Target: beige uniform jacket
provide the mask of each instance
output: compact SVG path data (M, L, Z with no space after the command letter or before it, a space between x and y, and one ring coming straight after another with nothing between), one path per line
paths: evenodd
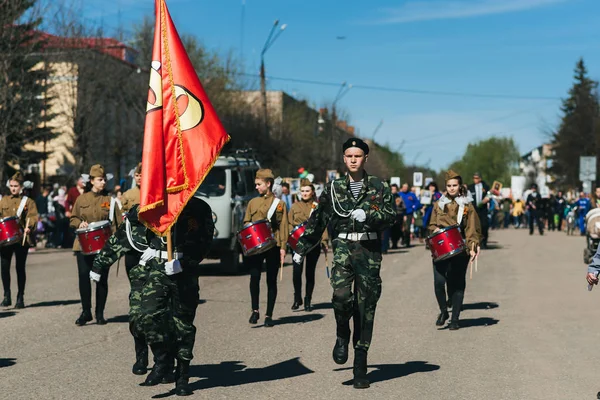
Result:
M277 208L270 221L274 236L278 247L285 250L289 234L289 227L286 206L283 201L279 201ZM250 222L255 222L260 220L267 219L267 215L275 197L272 192L267 194L250 200L246 209L246 213L244 217L243 224Z
M135 205L140 203L140 190L137 186L126 191L123 195L121 200L122 204L122 212L127 212Z
M109 220L109 216L111 200L110 196L101 195L92 191L79 195L73 207L70 219L70 226L75 229L79 229L79 225L84 221L88 223ZM112 223L114 232L117 224L121 219L118 215L118 205L115 205L115 215ZM73 251L81 251L81 247L78 239L76 235L73 247Z
M479 246L481 235L481 227L479 218L471 202L464 207L464 215L461 224L461 229L469 250L473 248ZM439 205L435 202L428 228L431 235L438 228L443 228L457 224L457 217L459 206L453 199L452 202L445 205L443 210L441 210Z
M310 216L313 209L316 208L317 202L310 201L306 202L301 200L293 204L288 214L289 228L290 233L297 226L308 220ZM321 244L327 246L328 244L328 235L327 230L325 230L321 239Z
M30 246L34 246L33 235L38 219L38 211L34 200L27 198L25 205L20 217L19 222L20 226L24 229L28 218L29 220L28 226L30 230L30 234L28 235L27 242ZM20 205L23 196L19 195L15 196L11 195L6 195L1 198L0 203L0 218L3 218L17 216L17 211Z

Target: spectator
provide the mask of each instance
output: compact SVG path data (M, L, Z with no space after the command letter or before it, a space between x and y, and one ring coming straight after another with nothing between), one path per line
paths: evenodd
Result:
M285 182L284 181L281 185L282 189L282 193L281 200L286 204L287 210L290 210L293 202L292 196L290 192L290 188L289 183Z
M50 192L50 188L46 186L38 196L35 201L38 210L38 214L41 216L49 214L48 213L48 203Z
M415 194L415 193L409 191L409 185L406 183L402 185L402 189L400 193L406 208L404 220L404 230L403 234L404 238L404 243L406 247L410 247L410 240L412 219L415 212L423 207Z
M512 207L512 203L511 199L507 197L502 200L502 204L501 207L504 218L503 224L503 228L505 229L509 227L511 219L510 216L511 209Z
M522 223L522 218L524 211L524 204L522 200L518 199L514 202L512 210L513 222L515 228L520 228Z
M72 208L76 200L84 192L85 182L81 176L77 181L76 186L70 188L67 195L67 199L65 207L67 219L70 217Z

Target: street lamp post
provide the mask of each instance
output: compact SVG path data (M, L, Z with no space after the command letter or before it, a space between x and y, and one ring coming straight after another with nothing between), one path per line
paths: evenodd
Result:
M336 140L335 136L337 115L336 114L336 106L338 101L344 96L345 96L352 87L352 84L349 85L344 81L341 85L335 98L332 104L332 126L331 130L332 150L332 169L337 169L336 156Z
M263 113L264 122L263 127L263 132L265 136L268 136L268 116L267 105L266 82L266 76L265 71L264 58L265 54L268 50L274 43L284 30L286 29L287 25L285 24L281 25L279 31L275 32L279 24L279 20L275 20L268 37L265 43L261 52L260 82L261 90Z

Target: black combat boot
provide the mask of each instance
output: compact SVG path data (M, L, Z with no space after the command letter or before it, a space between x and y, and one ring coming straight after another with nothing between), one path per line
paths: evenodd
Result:
M253 311L250 317L249 322L251 324L257 324L258 321L260 317L260 313L257 311Z
M4 294L4 298L2 302L1 304L0 302L0 306L5 307L12 306L11 293L10 291L6 291Z
M15 309L21 309L25 308L24 303L24 297L22 293L18 293L17 296L15 305Z
M311 302L311 298L309 297L305 297L304 300L304 309L306 312L310 312L313 310Z
M190 360L179 360L179 358L177 362L176 379L175 394L178 396L188 396L193 394L193 392L189 385L189 374Z
M76 325L80 326L84 326L87 322L89 322L93 320L91 312L91 310L83 310L81 314L77 320L76 321Z
M349 340L339 337L337 337L335 345L332 353L333 359L335 363L341 365L346 363L348 359L348 348Z
M152 370L144 382L139 385L141 386L155 386L161 383L163 379L169 371L169 359L170 355L167 346L163 343L151 344L151 349L154 356L154 365Z
M359 348L355 350L355 356L354 360L353 369L354 378L353 385L355 389L365 389L370 387L370 383L367 377L367 351Z
M106 319L104 317L103 312L98 312L97 310L96 315L96 320L98 325L106 325L107 323Z
M293 310L298 310L303 304L301 297L302 296L295 293L294 296L294 302L291 308Z
M161 382L163 384L170 384L176 382L175 367L175 356L173 351L170 351L169 354L167 365L167 371L164 376Z
M446 311L444 311L440 313L436 322L436 326L443 326L448 318L449 318L449 313Z
M461 329L460 328L458 320L451 320L449 324L448 325L448 329L452 331L457 330Z
M145 375L147 371L148 363L148 346L144 339L135 337L134 338L136 357L136 361L132 368L132 373L136 375Z

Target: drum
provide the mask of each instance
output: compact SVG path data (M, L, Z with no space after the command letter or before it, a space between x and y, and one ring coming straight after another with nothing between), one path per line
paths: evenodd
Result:
M0 246L4 246L19 242L23 239L23 231L19 223L19 218L15 216L0 219Z
M296 251L297 245L300 238L304 233L306 229L307 222L305 221L294 228L291 232L287 242L289 244L293 251Z
M435 262L441 261L452 257L466 250L466 245L461 233L460 227L457 225L453 225L442 229L439 231L431 235L427 239L427 243L432 254L433 260Z
M82 228L75 231L81 246L82 254L87 255L94 255L99 253L108 239L112 234L111 225L109 221L90 222L87 228Z
M244 256L250 256L262 253L277 245L272 230L270 223L266 219L248 223L238 232L238 240L241 246L242 250Z

